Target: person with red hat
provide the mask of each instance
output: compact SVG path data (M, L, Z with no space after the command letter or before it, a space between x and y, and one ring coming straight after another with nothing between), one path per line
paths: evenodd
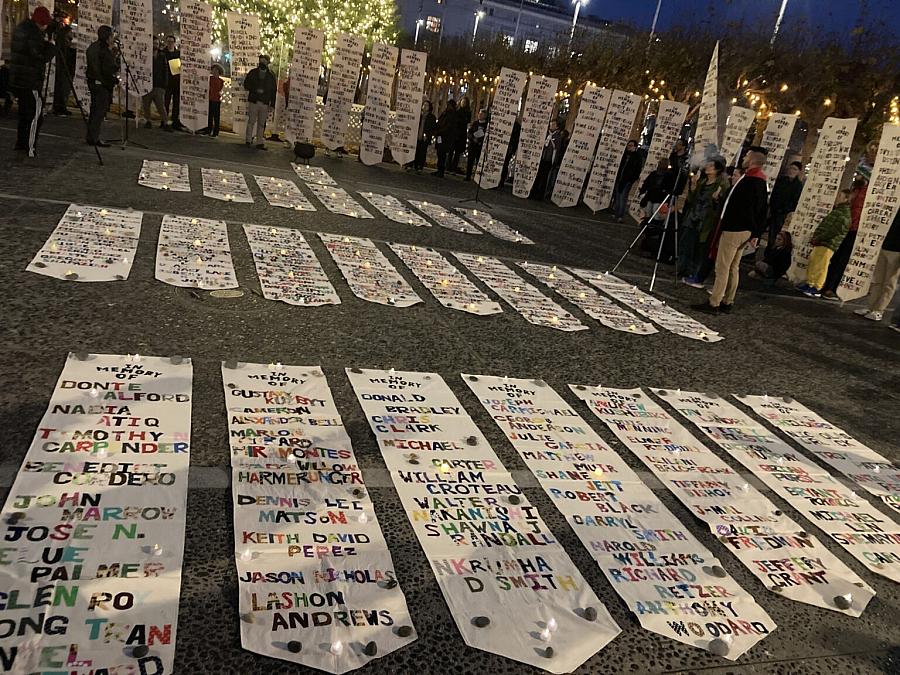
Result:
M51 15L47 7L37 6L30 18L23 21L15 29L11 43L10 74L10 86L17 96L18 102L18 129L15 150L27 152L29 157L36 157L36 144L43 117L43 102L41 94L47 64L54 54L54 45L47 39L46 30L51 21Z

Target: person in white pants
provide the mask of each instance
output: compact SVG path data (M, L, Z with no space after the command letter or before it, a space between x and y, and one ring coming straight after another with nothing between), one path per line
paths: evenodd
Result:
M277 83L274 75L268 68L270 61L268 56L260 55L257 67L249 71L245 77L243 85L248 94L248 112L245 137L246 146L255 145L257 149L265 150L264 133L267 119L269 114L275 105L277 88Z
M869 292L869 306L855 311L857 314L873 321L881 321L885 310L891 302L900 280L900 211L897 212L884 239L874 272Z

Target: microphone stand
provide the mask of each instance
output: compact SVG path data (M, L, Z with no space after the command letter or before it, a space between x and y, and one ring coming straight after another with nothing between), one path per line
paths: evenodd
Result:
M123 150L130 145L136 146L145 150L150 149L146 145L130 140L129 135L128 120L136 117L134 112L129 110L130 90L129 83L134 82L136 91L138 87L135 80L128 61L124 54L124 50L120 41L116 39L116 44L119 48L119 54L125 69L125 111L121 115L123 123L123 137L120 139L116 139L112 142L120 142L120 148Z

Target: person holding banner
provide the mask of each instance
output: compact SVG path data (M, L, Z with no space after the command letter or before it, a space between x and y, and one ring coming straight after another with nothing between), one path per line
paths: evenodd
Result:
M435 139L437 154L437 169L432 175L439 177L444 177L448 157L455 145L456 123L456 114L457 110L455 101L451 99L447 103L445 108L438 119L435 131Z
M165 56L169 70L165 98L165 109L171 113L171 130L178 131L184 129L179 117L180 109L180 74L181 66L180 51L177 47L174 35L167 35L165 41Z
M834 209L819 223L812 235L811 240L812 250L809 256L806 283L799 284L795 289L809 297L820 297L827 275L828 267L833 255L848 232L851 220L850 198L853 191L845 189L839 192Z
M468 129L467 164L465 181L471 181L474 168L479 161L488 123L488 118L486 110L482 109L478 113L476 120L472 122Z
M416 149L414 160L412 166L416 173L420 173L424 168L426 163L427 151L432 142L437 122L433 110L433 105L430 100L425 100L422 105L422 109L420 115Z
M767 224L768 231L767 238L767 251L773 246L776 236L782 229L787 216L794 212L798 204L803 188L804 183L800 175L802 171L802 163L798 161L792 161L782 175L777 178L774 184L769 201L769 212Z
M850 209L851 217L849 229L832 257L828 267L828 271L824 286L821 291L821 298L832 301L839 301L837 290L841 282L855 246L860 220L868 189L868 179L860 176L855 179L851 187L852 193L850 201Z
M109 143L100 139L101 126L111 104L113 92L118 84L118 72L120 67L117 48L114 43L114 34L111 26L103 25L98 30L98 38L86 49L86 77L91 97L90 111L88 123L87 144L102 147L109 147Z
M881 321L884 313L893 298L900 280L900 210L898 210L884 239L875 268L869 292L869 306L855 311L856 314L872 321ZM894 330L900 330L900 310L896 310L890 327Z
M266 55L259 55L258 66L250 70L244 78L243 88L248 92L247 119L245 137L245 143L248 147L252 145L255 137L256 149L265 150L264 133L268 116L275 106L277 93L277 82L275 76L269 69L270 58Z
M613 192L614 196L613 209L617 222L623 222L628 203L628 198L635 182L639 179L643 166L643 158L641 153L638 149L638 142L630 139L627 144L619 167Z
M10 73L10 88L15 92L18 102L18 118L17 141L14 149L18 151L27 151L29 157L35 157L37 140L43 117L43 101L41 93L46 65L53 56L54 46L46 37L47 28L51 21L51 15L47 8L39 6L34 10L31 18L26 19L15 28L11 46Z

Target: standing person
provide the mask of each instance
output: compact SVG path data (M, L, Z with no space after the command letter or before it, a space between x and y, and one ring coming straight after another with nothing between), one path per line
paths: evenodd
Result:
M509 170L511 162L517 151L521 132L521 124L518 116L514 122L501 173L499 187L502 188L507 181L509 174Z
M169 70L167 81L165 99L165 108L171 115L171 129L177 131L184 129L180 121L180 71L181 67L180 60L180 50L176 45L175 35L167 35L165 39L165 48L164 52Z
M486 132L488 121L486 110L482 109L478 113L476 120L469 126L467 136L468 136L467 163L465 181L470 181L472 178L473 170L479 161Z
M150 117L150 106L153 102L160 117L160 128L166 130L170 129L167 123L166 93L169 77L169 69L163 44L155 39L152 63L152 89L142 97L143 113L145 121L144 126L148 129L152 128L152 123Z
M71 83L75 73L75 65L76 51L73 45L73 34L69 14L63 10L55 10L54 17L57 27L53 38L57 48L56 55L56 68L54 86L53 115L70 116L71 114L67 106L71 88Z
M794 212L798 204L804 184L801 177L802 163L798 161L790 162L784 173L776 179L769 200L769 208L767 224L767 250L773 245L777 234L781 231L787 216Z
M739 282L741 257L745 246L748 242L754 247L765 226L768 193L766 178L762 168L765 164L767 151L759 146L752 146L745 155L743 162L745 173L732 188L724 205L719 227L721 231L715 262L716 279L709 301L692 307L715 314L731 312Z
M46 31L51 20L50 11L39 5L32 14L31 18L23 20L14 30L10 52L10 88L15 94L18 101L18 125L15 151L27 151L29 157L35 157L37 140L43 117L43 104L41 93L47 62L51 59L54 52L53 45L47 40Z
M704 165L702 174L697 177L696 182L690 191L685 204L681 237L679 241L679 254L676 273L680 275L690 275L701 265L704 245L718 220L722 205L729 190L723 158L715 158Z
M551 198L562 162L566 152L570 137L569 131L565 128L564 124L561 124L558 147L550 171L547 181L544 199Z
M211 137L215 137L219 136L221 109L221 95L224 85L224 81L221 76L224 72L221 65L214 63L211 67L211 73L209 79L209 96L208 119L207 132Z
M873 321L881 321L884 312L890 303L896 290L900 276L900 210L894 218L890 227L884 238L881 250L878 257L868 295L869 301L868 307L856 310L856 314ZM892 327L900 323L900 310L896 310L892 323Z
M435 129L435 141L437 153L437 169L432 175L439 177L444 177L448 157L455 144L456 122L456 105L455 101L451 99L447 103L445 108L438 119Z
M848 232L851 219L850 197L853 191L847 189L839 191L834 208L818 225L811 236L812 250L808 259L806 282L798 285L796 289L808 297L819 297L827 276L829 263L834 253Z
M663 158L658 161L657 168L647 176L639 188L638 194L642 196L639 203L644 210L644 218L648 220L656 216L657 219L664 218L665 214L659 208L670 192L672 175L669 171L669 162Z
M420 116L415 157L413 163L413 168L417 173L421 173L425 166L428 148L431 144L436 126L436 120L433 110L433 104L428 100L423 102Z
M674 147L669 157L669 170L672 174L671 179L671 184L673 188L672 194L679 196L683 193L689 177L688 164L689 157L687 144L683 139L679 138L676 142Z
M455 143L448 162L449 169L452 173L457 174L461 173L459 166L460 159L467 148L467 134L469 126L472 121L472 113L468 97L463 97L460 102L457 109L456 116Z
M721 235L721 216L705 241L701 241L701 262L691 276L681 279L686 285L703 290L705 282L709 275L714 269L718 246ZM744 175L744 169L736 166L726 168L729 193Z
M850 199L850 222L849 229L830 261L826 279L821 291L821 298L828 300L835 301L839 300L836 292L841 282L855 245L862 211L867 193L868 181L861 177L857 177L854 181L851 189L852 193Z
M117 74L119 70L118 51L114 44L114 34L111 26L103 25L98 30L98 38L86 49L86 77L91 97L90 113L88 123L87 144L102 147L109 147L108 143L100 139L102 123L109 109L113 92L118 83Z
M547 135L545 139L537 172L528 199L543 200L546 192L551 171L560 149L561 141L561 134L557 118L552 117L549 123Z
M639 179L643 164L643 159L639 150L637 141L631 139L627 144L618 170L613 192L614 197L613 204L613 209L617 222L623 222L629 195L634 184Z
M264 142L264 133L267 119L270 112L275 106L277 90L277 82L274 75L268 68L270 61L269 57L265 55L259 55L258 66L247 73L244 79L243 86L248 93L247 119L245 137L245 145L251 146L255 137L257 149L266 150Z

